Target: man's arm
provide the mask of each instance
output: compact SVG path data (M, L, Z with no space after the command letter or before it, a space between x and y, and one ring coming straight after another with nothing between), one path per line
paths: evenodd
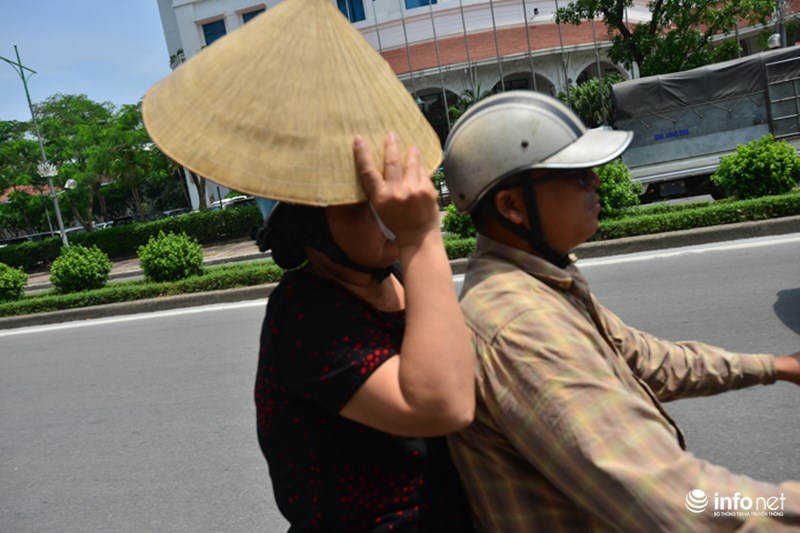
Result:
M699 459L681 448L675 428L668 422L654 402L631 387L583 332L584 324L568 316L557 317L553 312L534 312L510 323L492 344L503 351L492 363L492 372L487 374L486 386L491 391L483 395L489 405L497 424L519 453L582 511L598 520L625 531L710 531L750 526L783 527L785 523L800 524L800 484L792 482L776 485L759 482ZM701 489L713 500L713 494L758 498L786 497L781 516L743 516L715 517L713 504L698 514L686 509L686 496L694 489ZM528 350L502 349L527 345Z
M792 367L791 361L765 354L745 354L735 353L701 342L674 342L663 340L629 326L608 309L596 304L604 325L633 372L655 392L660 401L669 401L684 398L706 396L760 384L764 385L774 383L776 379L789 379L800 372ZM778 361L781 367L782 374L778 375Z

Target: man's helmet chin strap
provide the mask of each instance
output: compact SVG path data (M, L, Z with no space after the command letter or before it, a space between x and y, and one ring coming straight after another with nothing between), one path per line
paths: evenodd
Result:
M532 250L536 252L549 262L560 268L564 268L569 265L571 261L568 256L557 253L548 244L543 233L533 182L531 179L522 179L520 185L523 195L530 228L526 228L521 224L515 224L499 212L493 202L489 203L491 207L489 211L492 219L514 235L529 243Z

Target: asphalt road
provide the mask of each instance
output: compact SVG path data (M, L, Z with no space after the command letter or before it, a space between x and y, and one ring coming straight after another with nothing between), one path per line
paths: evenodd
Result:
M285 531L286 525L273 504L268 474L255 437L252 387L257 355L257 338L265 302L257 301L0 332L0 531L27 532L161 531L180 532L218 532ZM696 338L743 351L786 352L800 350L800 234L767 239L778 244L732 249L729 242L720 249L655 258L642 254L587 260L581 264L601 301L631 324L669 339ZM800 479L800 412L800 387L778 385L731 393L714 398L676 402L668 406L686 432L691 452L735 470L765 480Z
M198 308L105 321L67 324L65 328L38 328L34 333L0 337L0 532L228 532L285 531L285 525L273 502L267 469L256 440L252 392L257 356L257 338L265 302L257 302L255 306L234 308Z

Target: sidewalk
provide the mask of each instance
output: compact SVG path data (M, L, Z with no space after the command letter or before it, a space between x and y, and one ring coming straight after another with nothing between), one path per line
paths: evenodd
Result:
M796 233L800 233L800 215L763 221L743 223L596 242L585 243L575 250L576 255L583 259L711 243L739 239ZM96 318L213 304L252 300L267 298L275 284L166 297L14 317L0 318L0 330L14 328ZM209 265L269 258L268 254L260 253L253 240L248 239L204 247L205 265ZM111 275L114 279L141 275L137 257L114 262ZM49 288L49 272L45 271L30 275L28 290ZM459 259L450 262L454 274L464 273L467 259Z

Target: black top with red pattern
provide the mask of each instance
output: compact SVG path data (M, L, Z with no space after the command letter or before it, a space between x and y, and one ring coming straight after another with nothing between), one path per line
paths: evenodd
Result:
M468 507L444 439L405 438L378 431L338 415L343 407L377 367L400 350L404 329L404 314L378 311L337 284L303 271L288 273L271 295L263 327L255 393L259 442L268 464L277 506L291 524L290 531L419 531L471 531Z

